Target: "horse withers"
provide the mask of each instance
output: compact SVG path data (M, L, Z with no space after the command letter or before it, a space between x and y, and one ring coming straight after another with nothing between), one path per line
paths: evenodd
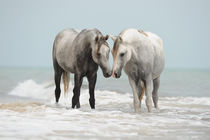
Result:
M55 93L56 103L58 103L60 96L61 91L60 86L61 77L62 75L64 86L64 94L68 93L69 79L69 74L72 73L74 74L74 85L72 101L72 108L80 108L80 103L79 99L80 95L80 89L83 81L83 77L87 77L89 84L89 90L90 98L89 100L90 106L93 110L95 107L95 98L94 94L95 86L97 78L97 74L98 66L100 66L103 72L104 77L111 77L111 69L109 63L109 55L110 49L106 41L109 37L108 35L104 36L102 34L98 29L85 29L80 32L80 31L73 29L67 29L60 32L56 37L54 41L53 48L53 58L54 74L55 86L56 84Z
M162 44L162 40L156 35L152 33L148 32L143 32L142 30L132 29L127 29L123 31L116 37L110 36L114 42L114 46L112 52L114 61L113 65L112 76L118 79L121 75L122 68L123 68L128 77L130 85L132 89L134 100L134 106L135 112L139 112L142 98L144 94L144 89L146 94L146 105L149 113L152 109L151 93L150 95L152 83L153 81L153 87L152 96L155 108L158 108L158 91L160 83L160 76L164 68L165 62L165 58L163 49Z

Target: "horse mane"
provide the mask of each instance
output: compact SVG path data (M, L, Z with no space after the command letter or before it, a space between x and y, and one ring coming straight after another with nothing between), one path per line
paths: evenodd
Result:
M138 32L146 36L147 36L149 35L142 30L143 29L138 29Z

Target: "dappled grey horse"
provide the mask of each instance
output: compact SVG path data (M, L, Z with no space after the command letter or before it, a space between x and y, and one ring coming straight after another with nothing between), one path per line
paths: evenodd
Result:
M153 87L152 96L155 108L158 108L158 90L160 82L160 75L164 68L165 63L165 59L162 44L162 40L156 35L152 33L148 32L144 32L141 30L131 29L127 29L123 31L116 37L110 36L114 42L114 46L112 52L114 60L112 74L113 77L118 78L121 76L122 67L128 76L130 85L131 85L134 98L134 106L135 112L139 112L139 108L141 105L141 101L144 94L144 89L146 94L146 105L149 112L151 112L152 104L150 92L151 92L152 81L153 83Z
M53 56L54 76L56 88L55 93L56 102L58 103L60 96L60 91L61 93L60 87L61 75L63 75L64 91L64 95L68 91L69 81L69 73L74 73L74 85L72 101L72 108L76 107L79 108L80 106L79 98L80 96L80 89L82 84L83 78L86 76L89 83L89 91L90 97L89 102L92 109L96 108L95 107L95 99L94 94L95 86L97 78L97 74L98 66L100 66L102 70L105 77L111 77L111 69L109 65L109 55L110 49L106 41L108 38L108 34L104 37L99 30L95 29L85 29L80 32L74 29L67 29L60 32L56 37L53 46Z

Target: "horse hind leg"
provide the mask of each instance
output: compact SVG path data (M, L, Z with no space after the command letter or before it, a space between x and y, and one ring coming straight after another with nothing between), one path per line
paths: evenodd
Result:
M61 77L63 70L58 64L56 60L55 60L53 64L54 66L54 79L56 88L55 89L55 95L56 103L60 102L59 101L61 91L60 87Z
M153 80L153 87L152 96L154 105L157 110L158 108L158 97L159 99L158 95L158 91L160 83L160 77L159 77Z
M56 103L60 102L59 101L61 91L60 87L61 75L63 73L57 73L54 75L55 85L56 85L55 92Z

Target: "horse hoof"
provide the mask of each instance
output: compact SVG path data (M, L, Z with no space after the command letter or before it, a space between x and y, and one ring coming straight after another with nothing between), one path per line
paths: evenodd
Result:
M136 113L140 113L140 109L139 108L135 108L137 109L134 109L135 114Z
M76 106L77 109L80 108L80 103L77 103Z
M66 106L66 109L69 110L71 108L68 106Z
M152 113L152 108L148 108L148 112L151 113Z

